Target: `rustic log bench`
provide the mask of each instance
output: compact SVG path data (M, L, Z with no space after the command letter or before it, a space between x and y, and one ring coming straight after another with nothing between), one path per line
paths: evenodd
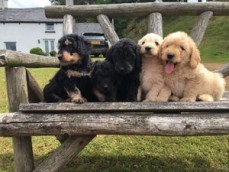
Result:
M2 50L0 53L0 66L5 67L6 75L8 99L9 103L9 113L0 114L0 136L9 137L13 137L13 143L15 158L15 171L20 172L29 172L33 171L46 172L59 171L94 138L98 134L140 135L181 136L218 135L229 134L229 92L225 93L224 100L216 102L206 102L184 103L179 102L159 103L86 103L81 105L77 105L68 103L52 104L39 103L43 98L41 89L31 74L26 68L29 67L59 67L58 60L52 57L39 56L16 52ZM204 35L208 22L213 15L218 16L229 15L229 3L223 2L215 2L213 3L142 3L103 5L70 6L56 6L46 7L45 10L47 17L56 18L64 17L64 34L72 33L75 21L74 17L97 17L107 39L113 44L120 39L119 38L108 18L109 17L120 17L124 16L128 17L147 16L149 20L148 31L156 33L162 36L163 31L162 26L162 15L189 15L194 16L199 15L199 19L193 28L190 34L198 46ZM31 136L65 134L71 135L67 140L34 170L33 154L32 147ZM229 76L229 63L216 71L223 73L224 77Z

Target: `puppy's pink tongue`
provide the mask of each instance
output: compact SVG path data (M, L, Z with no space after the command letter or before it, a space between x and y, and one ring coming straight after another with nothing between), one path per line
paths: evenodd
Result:
M165 71L167 74L171 74L173 72L174 68L174 63L170 62L168 62L165 67Z

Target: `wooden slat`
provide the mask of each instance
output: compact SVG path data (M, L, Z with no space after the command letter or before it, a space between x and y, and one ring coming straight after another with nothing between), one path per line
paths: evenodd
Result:
M29 102L37 103L43 101L43 94L42 90L39 85L36 81L34 77L32 75L27 69L26 71L26 75L28 87L28 90Z
M35 103L29 104L21 104L20 107L20 111L25 112L96 112L94 113L101 112L155 112L196 112L201 111L210 112L229 111L229 101L223 101L221 102L211 102L213 103L205 102L200 102L190 103L180 102L158 103L148 103L144 102L140 103L136 102L114 103L86 103L82 104L64 103L45 103L33 104Z
M56 150L51 154L50 154L48 158L43 161L34 171L35 172L52 172L63 171L64 166L75 156L92 140L95 136L83 136L81 137L70 137Z
M97 19L100 24L101 27L103 31L105 36L109 41L111 44L112 45L116 43L119 39L118 35L117 34L114 29L114 28L109 20L110 19L106 16L102 14L101 14L97 16Z
M162 38L163 36L163 28L162 15L159 13L153 13L149 15L148 24L148 33L155 33L161 36Z
M23 67L9 67L5 69L6 73L7 89L9 108L9 111L12 112L18 111L20 102L21 103L28 103L28 91L26 77L26 69ZM31 172L34 168L33 154L32 147L31 137L22 137L18 135L18 136L13 138L14 157L15 161L15 171L18 172Z
M69 14L76 18L85 17L90 18L94 18L99 15L102 14L106 15L111 18L118 17L132 17L147 16L153 13L160 13L164 16L197 16L206 11L212 11L215 16L229 16L229 2L213 2L203 3L169 2L164 2L162 3L130 3L114 4L92 5L86 5L54 6L49 6L45 7L45 11L46 17L51 18L63 18L64 15Z
M59 62L57 58L55 57L44 56L31 54L24 53L16 51L4 50L0 50L0 66L4 66L15 67L22 66L35 68L38 67L59 67Z
M193 28L190 35L193 39L197 46L199 46L202 40L208 25L208 23L210 19L213 15L213 12L211 11L207 11L203 13L199 16L199 20L198 21Z
M132 135L150 135L173 136L209 135L229 134L229 111L224 113L220 112L216 113L202 112L170 113L160 114L162 113L141 112L125 113L121 112L113 113L56 113L20 113L0 114L0 136L16 136L18 135L22 136L35 135L54 135L58 134L83 135L107 134Z

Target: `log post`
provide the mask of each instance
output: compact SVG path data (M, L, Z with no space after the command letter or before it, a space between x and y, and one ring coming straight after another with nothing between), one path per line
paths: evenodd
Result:
M100 24L105 36L109 41L111 44L112 45L116 43L119 39L118 35L117 34L114 29L114 28L109 20L109 18L105 15L101 14L97 16L97 19Z
M193 28L190 34L190 35L193 39L197 46L199 46L202 40L208 25L208 23L210 19L213 15L213 12L211 11L206 11L208 12L203 12L199 17L199 19Z
M26 77L26 72L25 67L14 67L12 68L6 68L7 93L8 94L9 110L10 112L14 112L19 110L19 104L22 103L28 103L28 91ZM31 137L14 137L13 140L13 144L15 160L15 171L18 172L31 172L34 168L33 154L32 147Z
M43 101L43 95L42 90L37 82L30 72L27 69L26 71L26 77L28 86L28 90L29 102L35 103Z
M74 26L76 22L75 21L74 17L70 15L66 14L68 15L65 15L63 19L64 19L63 22L63 35L70 34L72 34L74 31Z
M84 136L80 137L74 136L76 137L70 137L54 152L40 165L33 171L36 172L54 172L61 171L63 168L69 161L66 160L70 160L84 148L95 136Z
M161 36L162 38L163 36L163 30L162 17L161 13L153 13L149 15L148 24L148 33L155 33Z

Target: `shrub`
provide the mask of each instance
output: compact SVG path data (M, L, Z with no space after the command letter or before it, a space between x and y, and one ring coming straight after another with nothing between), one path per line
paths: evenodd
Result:
M55 52L57 51L53 50L49 53L51 57L52 56L55 57L57 53Z
M39 47L35 47L31 49L30 52L32 54L42 55L46 55L44 51L40 48Z

